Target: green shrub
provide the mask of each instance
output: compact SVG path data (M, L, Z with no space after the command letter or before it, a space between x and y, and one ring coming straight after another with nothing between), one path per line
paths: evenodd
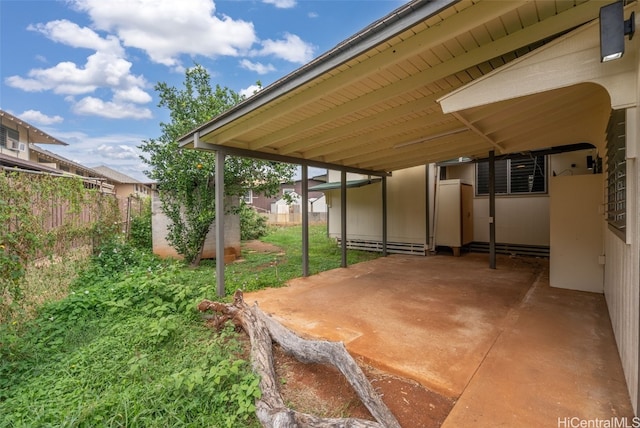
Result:
M242 201L239 211L240 221L241 240L254 240L266 235L268 230L266 218L254 209L243 202Z
M139 249L143 249L152 250L152 222L151 199L147 197L143 202L142 210L140 214L133 216L130 223L129 235L128 239L131 245Z

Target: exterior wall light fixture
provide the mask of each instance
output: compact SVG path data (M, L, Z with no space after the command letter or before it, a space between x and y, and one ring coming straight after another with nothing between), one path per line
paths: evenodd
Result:
M599 14L600 28L600 40L601 62L605 62L621 58L624 53L625 43L624 39L627 34L631 40L635 31L635 13L633 12L628 20L624 21L624 6L622 1L618 1L602 7Z

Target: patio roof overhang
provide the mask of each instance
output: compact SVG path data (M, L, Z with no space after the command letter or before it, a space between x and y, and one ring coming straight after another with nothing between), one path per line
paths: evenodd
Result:
M434 1L416 0L409 3L300 69L267 87L234 108L215 118L180 139L181 146L206 150L222 150L228 153L351 171L374 175L386 175L395 170L461 157L486 158L491 150L499 154L581 143L602 144L604 129L603 116L610 108L609 94L598 84L571 85L565 82L544 92L527 92L520 89L536 83L526 80L536 73L544 75L547 71L528 63L527 75L511 74L502 91L503 98L490 103L462 104L442 110L448 95L457 101L466 99L463 91L475 81L490 81L499 86L502 77L487 79L511 63L520 64L540 50L550 52L545 46L554 46L597 18L602 1ZM602 67L596 52L592 68ZM580 49L581 54L588 55L590 50Z

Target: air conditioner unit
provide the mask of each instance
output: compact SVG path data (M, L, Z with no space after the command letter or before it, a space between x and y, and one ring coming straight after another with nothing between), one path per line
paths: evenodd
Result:
M7 148L11 150L16 150L17 152L20 148L20 144L18 140L7 138Z
M26 144L24 143L19 143L19 148L18 150L22 152L25 152L26 150Z

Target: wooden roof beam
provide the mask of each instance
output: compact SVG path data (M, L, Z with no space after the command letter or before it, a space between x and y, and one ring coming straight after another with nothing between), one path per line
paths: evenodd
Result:
M405 79L352 100L305 121L303 126L307 128L329 122L350 113L360 110L385 99L395 97L402 93L410 92L420 87L512 51L557 33L572 25L578 25L598 15L599 7L595 2L588 2L577 6L562 14L558 15L487 44L445 62L424 70ZM258 149L269 144L268 139L263 139L258 143L250 144L251 149ZM285 128L280 134L291 134L291 128ZM261 117L261 122L268 119Z
M481 22L494 19L522 5L524 0L503 2L489 1L477 3L412 37L406 39L389 48L351 66L347 70L343 71L324 80L310 88L296 89L290 93L303 92L305 103L312 103L324 97L329 92L337 92L355 82L363 79L423 51L439 45L448 40L466 32L475 27ZM259 126L261 122L273 120L300 108L300 102L290 97L279 102L272 102L271 108L264 112L260 113L261 120L249 126L234 126L235 123L219 134L219 141L223 142L234 138ZM255 145L252 149L258 149L262 146Z

